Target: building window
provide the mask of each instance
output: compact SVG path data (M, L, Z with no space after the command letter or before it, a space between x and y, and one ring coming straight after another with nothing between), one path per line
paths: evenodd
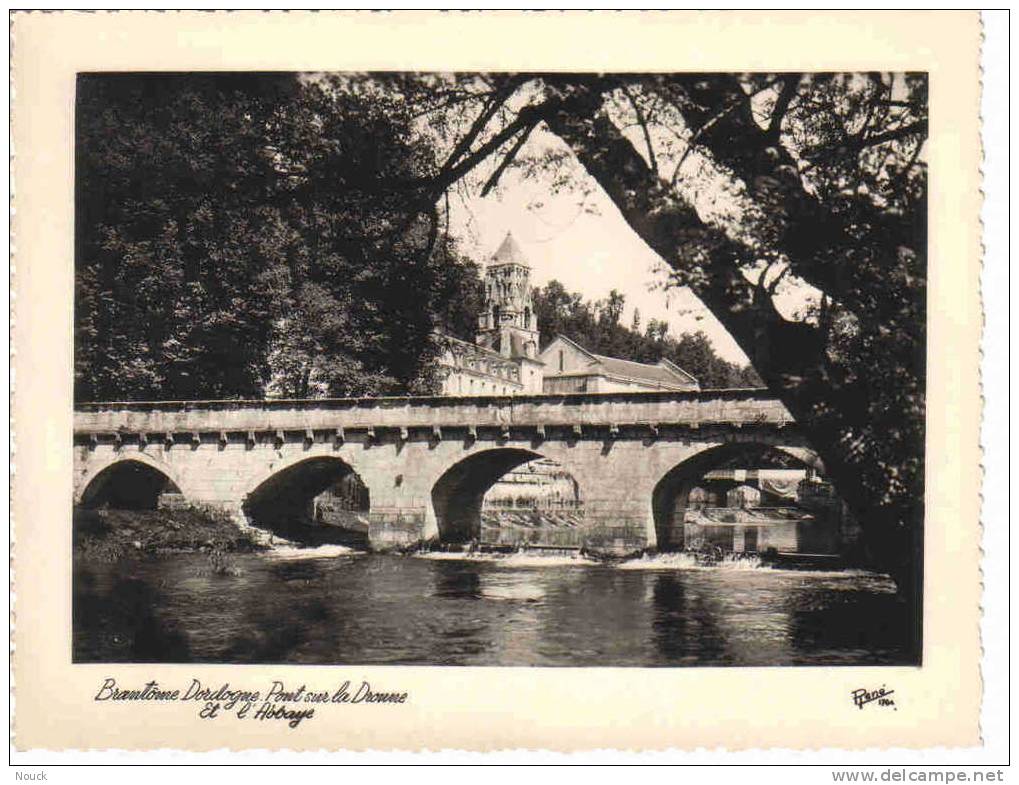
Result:
M559 371L562 372L564 371L564 351L559 349L558 358Z
M494 305L492 313L493 315L493 327L497 327L500 325L501 313L501 309L500 305Z
M530 328L531 324L531 312L529 307L525 307L524 312L524 328Z

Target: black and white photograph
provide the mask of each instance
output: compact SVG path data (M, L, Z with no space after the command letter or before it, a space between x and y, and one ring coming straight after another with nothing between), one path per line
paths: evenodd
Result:
M1001 161L1002 30L974 11L246 11L13 12L11 22L11 762L27 780L61 779L47 765L133 765L245 766L244 779L279 779L269 765L680 765L696 780L716 766L776 767L763 782L835 781L930 782L945 763L977 769L964 781L999 782L1007 710L1007 478L1003 328Z
M72 662L580 667L923 666L928 241L928 73L919 71L777 72L123 71L78 73L74 99L74 203Z

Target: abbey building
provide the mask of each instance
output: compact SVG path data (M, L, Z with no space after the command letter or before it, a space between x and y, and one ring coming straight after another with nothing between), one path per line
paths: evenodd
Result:
M451 396L508 395L551 393L593 393L622 391L697 390L700 386L695 378L668 360L650 364L596 354L563 336L557 336L544 349L540 350L540 326L534 313L529 265L511 234L507 235L486 266L484 311L479 315L475 344L443 335L445 350L440 362L443 374L442 394Z

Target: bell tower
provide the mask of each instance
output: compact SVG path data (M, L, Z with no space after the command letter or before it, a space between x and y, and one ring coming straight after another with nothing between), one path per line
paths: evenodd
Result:
M480 315L476 340L477 344L498 352L508 358L537 358L539 343L539 332L534 310L530 282L530 266L510 232L489 260L485 273L485 297L484 312Z

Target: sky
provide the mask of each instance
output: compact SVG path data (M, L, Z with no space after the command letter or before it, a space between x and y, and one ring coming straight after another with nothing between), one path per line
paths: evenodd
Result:
M584 199L575 189L552 194L545 178L525 178L513 168L505 173L498 189L482 199L479 188L471 188L468 197L451 200L451 232L460 239L463 250L480 263L492 255L509 230L532 265L532 285L539 287L556 278L570 291L580 292L587 300L604 299L613 288L625 295L624 325L630 325L635 307L640 311L642 326L652 318L668 321L672 334L704 331L724 359L745 365L747 358L721 324L687 288L664 289L667 278L661 260L626 223L612 201L590 180L591 193ZM550 139L537 140L539 144L555 144Z

